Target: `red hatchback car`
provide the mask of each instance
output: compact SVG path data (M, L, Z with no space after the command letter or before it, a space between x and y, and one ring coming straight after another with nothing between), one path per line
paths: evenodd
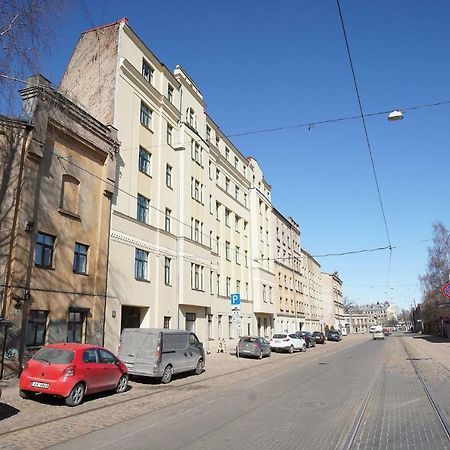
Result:
M128 373L125 365L106 349L86 344L66 343L45 345L25 365L19 381L20 397L25 398L31 398L34 394L40 393L64 397L67 405L76 406L82 402L84 395L107 390L114 390L120 394L127 389L128 381Z

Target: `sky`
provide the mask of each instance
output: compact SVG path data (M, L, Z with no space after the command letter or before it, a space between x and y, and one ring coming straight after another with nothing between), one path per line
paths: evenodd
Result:
M343 296L357 305L388 300L401 310L421 301L421 291L418 276L426 270L430 242L433 222L440 221L450 228L448 163L449 159L450 104L411 110L406 108L450 100L449 82L450 4L447 0L395 2L384 0L369 2L340 0L364 114L406 109L403 121L389 122L385 114L368 117L366 123L390 240L393 247L392 259L388 250L329 257L319 255L385 247L388 241L361 119L238 136L230 138L243 154L257 159L272 190L273 205L286 216L292 216L300 225L302 246L320 262L322 272L338 271L343 283ZM70 0L67 12L58 31L52 54L43 64L42 73L57 86L79 36L83 30L126 17L134 30L164 64L173 70L178 63L187 71L203 94L208 112L225 134L230 135L358 115L359 109L336 2L332 0L235 1L209 0L159 2L107 0L84 0L90 17L84 12L80 1Z

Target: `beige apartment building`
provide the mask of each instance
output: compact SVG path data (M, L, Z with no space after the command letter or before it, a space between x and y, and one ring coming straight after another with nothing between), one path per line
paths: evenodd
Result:
M324 317L324 326L333 327L336 329L342 329L345 325L344 309L342 291L342 281L339 277L337 272L327 273L322 272L321 275L322 293Z
M303 292L302 275L301 268L302 260L299 225L290 217L286 219L277 209L272 209L274 233L275 262L276 284L275 293L277 308L277 312L275 330L278 332L294 332L302 329L306 319L305 297Z
M323 296L321 270L320 272L321 267L318 261L305 250L301 248L301 257L302 288L304 295L304 299L302 307L305 312L305 324L304 328L308 331L324 331L324 305L325 299Z
M23 112L21 121L0 116L1 183L6 189L2 190L0 227L1 317L10 322L6 349L12 366L22 360L26 351L54 342L87 342L101 346L104 336L104 315L106 300L108 240L111 205L115 179L115 160L118 147L115 130L98 121L84 110L50 87L50 82L41 76L29 77L27 86L22 90Z
M124 20L83 33L75 49L61 83L61 89L68 91L100 119L117 127L121 147L117 171L118 187L113 198L108 279L108 300L106 306L106 345L113 349L117 348L121 330L125 327L161 327L194 330L212 351L220 339L233 342L240 334L257 334L268 336L272 333L276 308L274 292L275 280L271 240L271 190L256 160L246 157L226 138L206 111L203 97L200 90L182 67L177 66L172 74L158 59ZM236 327L231 312L230 295L240 293L242 324Z

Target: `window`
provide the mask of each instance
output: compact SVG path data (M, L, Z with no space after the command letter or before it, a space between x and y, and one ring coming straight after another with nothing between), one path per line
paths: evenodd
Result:
M170 233L171 231L171 213L172 211L170 209L166 208L165 211L165 231Z
M67 342L71 342L82 343L84 342L85 329L87 316L86 311L79 310L75 308L73 309L69 309L68 323L67 334Z
M207 124L206 129L206 140L209 141L210 141L211 137L211 129Z
M135 279L141 281L148 280L148 252L137 248L135 250Z
M142 67L142 75L146 81L147 81L151 84L153 84L154 80L154 70L147 61L143 60Z
M166 164L166 186L171 188L172 186L172 173L173 167L168 164Z
M248 267L248 252L246 249L244 252L244 257L245 267Z
M167 316L164 316L164 323L163 327L166 329L169 329L170 327L170 321L171 317Z
M209 198L209 210L210 214L213 214L213 203L212 196L210 193Z
M196 118L195 113L193 109L189 107L187 110L186 115L187 122L192 128L196 129Z
M227 148L225 148L225 157L228 161L229 160L230 154L230 150Z
M198 264L192 263L191 264L191 288L195 290L203 290L203 277L204 267Z
M269 286L269 302L272 303L273 303L272 296L272 287Z
M152 174L151 173L151 155L146 149L141 146L140 145L139 152L139 171L148 175Z
M74 253L73 266L73 272L80 274L87 274L87 255L89 246L83 244L75 243Z
M84 362L82 363L95 364L98 362L97 353L96 349L90 349L83 352L82 360Z
M194 313L186 313L186 331L195 332L195 328L196 314Z
M225 208L225 224L226 226L230 226L230 212L229 210Z
M173 127L171 125L167 124L167 144L170 146L172 146L173 140Z
M152 112L148 106L143 102L141 101L140 117L140 121L142 125L143 125L147 128L151 129L152 123Z
M220 237L218 236L216 236L216 251L217 255L221 256L220 255Z
M55 237L51 235L40 232L38 232L36 237L35 256L35 265L39 267L48 268L52 268L53 253L54 249Z
M174 99L173 94L174 96L174 89L169 83L167 91L167 97L170 103L173 103Z
M228 330L229 338L232 339L233 337L233 329L232 316L229 316L228 319Z
M240 280L237 280L236 283L236 293L240 293L240 282L241 284Z
M213 271L210 270L210 274L209 283L210 294L213 294L214 293L213 284Z
M192 139L191 142L191 158L200 165L202 166L203 152L203 150L197 142Z
M240 265L240 249L237 245L236 247L235 254L235 260L236 264Z
M165 285L171 285L171 259L167 257L165 257L164 264L164 279Z
M139 194L138 193L137 206L137 220L144 223L148 224L149 222L149 208L150 200L143 196Z
M103 349L97 349L98 355L98 359L99 363L104 364L116 364L117 360L116 359L110 352Z
M247 281L245 284L245 298L248 299L249 299L249 284Z
M219 182L220 174L220 170L218 169L216 169L216 182Z
M239 160L236 156L234 159L234 166L237 170L238 168L238 162Z
M28 318L27 335L26 346L43 346L45 343L46 332L48 311L38 310L30 310Z
M248 222L246 221L244 221L243 226L244 235L247 236L247 228Z
M248 194L244 193L244 206L247 207L247 195Z
M199 181L194 179L195 178L191 178L191 190L192 198L196 200L201 203L202 203L202 196L203 186Z
M235 186L235 197L238 201L239 199L240 190L238 186Z
M227 260L231 260L230 255L230 242L226 241L225 246L225 255Z
M226 295L228 298L231 294L231 279L230 277L226 277Z
M266 293L266 285L263 284L262 287L262 296L263 302L267 302Z
M219 222L220 220L220 214L221 204L218 202L216 202L216 218Z
M221 292L220 287L220 274L217 274L217 295L219 296Z
M75 178L70 175L64 174L62 177L62 186L61 199L60 206L63 210L78 214L79 208L79 196L80 182Z
M192 218L191 219L191 239L199 243L202 243L203 223L202 224L199 220Z
M236 214L235 217L235 230L238 234L239 232L239 225L240 219Z
M225 183L225 188L226 192L229 192L230 184L230 180L227 176L226 178Z

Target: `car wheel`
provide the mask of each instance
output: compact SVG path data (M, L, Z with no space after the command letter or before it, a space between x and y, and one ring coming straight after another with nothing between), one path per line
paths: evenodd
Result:
M173 374L173 370L172 366L168 365L164 370L161 380L161 383L166 384L170 382Z
M116 387L116 393L122 393L126 391L128 384L128 379L127 375L122 375L118 382L117 386Z
M294 352L294 348L292 344L289 348L289 353L293 354L292 353Z
M302 347L301 351L304 352L306 352L307 348L305 343Z
M197 363L195 371L196 376L197 375L201 375L203 372L204 362L203 364L203 359L200 358Z
M29 399L33 397L35 394L34 392L25 390L19 390L19 394L21 398L25 399Z
M85 391L85 386L83 383L79 383L74 386L68 397L65 398L65 401L66 405L73 407L74 406L78 406L82 401L84 397Z

